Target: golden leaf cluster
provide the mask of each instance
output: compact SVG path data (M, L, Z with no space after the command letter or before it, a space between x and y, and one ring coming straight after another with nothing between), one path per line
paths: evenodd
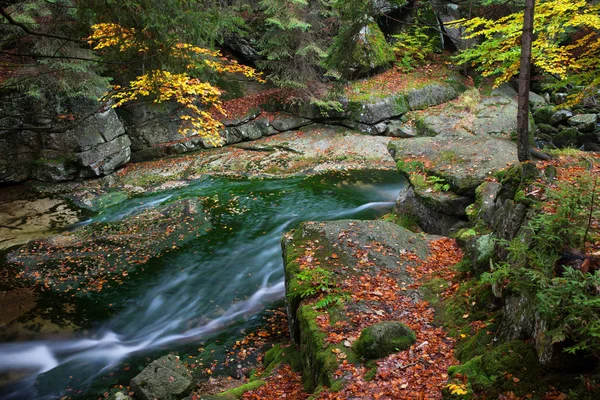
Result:
M532 63L541 70L560 79L565 79L569 75L588 73L594 69L596 74L600 55L600 4L593 5L583 0L578 0L567 2L559 0L540 0L536 5L534 20L534 40L532 46ZM464 27L467 39L482 38L481 44L464 52L459 56L459 60L478 66L484 76L496 76L495 85L499 85L507 81L518 73L520 62L520 45L523 22L523 13L515 13L496 20L481 18L466 19L454 21ZM569 44L565 44L565 38L577 31L586 33ZM600 83L595 76L590 83L592 85Z
M109 97L115 101L113 107L119 107L142 98L152 98L153 103L162 103L168 101L174 101L180 105L182 110L179 117L182 122L179 131L184 135L200 135L210 146L219 146L224 144L219 132L223 127L222 123L216 120L207 110L211 109L222 115L226 115L221 102L222 92L216 87L192 75L201 72L207 68L220 74L240 74L264 83L260 73L254 69L222 56L221 52L185 43L179 43L169 48L169 57L186 62L185 66L189 73L175 73L162 69L152 70L131 80L126 87L114 86ZM132 49L145 53L149 51L148 47L136 40L137 31L112 23L92 25L92 33L87 39L95 50L115 48L122 52Z

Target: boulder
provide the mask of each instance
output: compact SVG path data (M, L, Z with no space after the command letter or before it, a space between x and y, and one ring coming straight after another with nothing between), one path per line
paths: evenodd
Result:
M548 105L537 108L533 111L533 115L535 122L543 124L552 125L552 117L556 112L556 108L553 106Z
M400 138L413 138L417 136L417 134L411 126L404 123L396 120L397 121L392 121L387 124L388 128L386 134L389 136Z
M193 389L194 385L191 374L177 356L167 355L151 363L139 374L130 381L130 385L137 398L141 400L177 400L183 398Z
M441 201L440 197L448 197L452 196L456 198L452 208L461 208L464 216L464 209L471 201L468 197L460 196L453 194L443 194L426 196L422 193L418 194L414 187L408 186L401 190L396 201L395 212L400 215L404 215L415 219L420 228L427 232L434 234L448 235L454 226L465 219L460 215L447 213L443 208L444 201Z
M289 114L280 113L271 123L272 127L278 131L281 132L298 129L303 126L310 124L312 121L308 119L291 115Z
M416 342L416 334L411 329L401 322L395 321L386 321L374 324L362 330L359 338L353 343L353 350L366 359L376 359L381 358L393 353L407 349Z
M583 144L584 134L574 127L570 127L561 130L554 136L552 141L555 146L562 147L578 147Z
M530 91L529 94L529 104L532 109L535 110L539 108L547 105L547 102L545 98L535 93Z
M130 161L130 142L121 123L112 107L92 115L72 129L64 132L33 132L29 131L7 132L0 134L0 182L18 182L32 178L44 181L55 182L82 178L103 176L112 173L116 168Z
M374 16L375 17L383 15L388 14L395 11L400 9L408 3L407 0L371 0L373 4Z
M562 109L557 111L550 117L550 124L555 126L567 121L569 119L574 116L573 115L572 111L566 109Z
M486 136L473 136L469 137L456 136L452 137L420 137L409 140L393 140L388 145L388 149L396 161L415 158L430 160L425 167L428 173L445 179L450 185L450 190L460 195L474 197L476 188L494 171L504 168L508 165L517 163L516 144L508 140Z
M452 3L442 0L434 0L430 2L440 24L440 30L443 30L457 49L465 49L468 47L465 39L462 38L463 29L449 25L444 25L447 23L461 18L460 6L458 4Z
M441 104L456 98L460 93L452 84L433 83L417 88L410 89L406 94L406 96L410 110L420 110L435 105Z
M568 125L576 127L580 131L586 133L593 132L596 128L598 123L598 119L596 114L580 114L572 117L568 119Z

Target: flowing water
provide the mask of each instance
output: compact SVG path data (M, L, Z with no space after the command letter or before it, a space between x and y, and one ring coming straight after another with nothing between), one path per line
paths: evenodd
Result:
M114 222L150 207L160 207L180 199L191 197L212 197L219 206L211 210L214 229L179 248L149 261L144 267L144 272L132 277L122 286L108 290L88 302L89 312L97 316L91 329L61 339L0 343L0 372L28 370L26 378L0 392L6 399L57 398L66 394L65 389L76 380L78 387L89 392L95 381L118 363L139 356L161 354L224 332L239 331L250 326L260 313L284 296L284 277L280 243L282 234L305 220L370 219L390 211L402 184L400 176L394 171L369 171L280 179L243 179L207 178L187 187L129 200L102 210L90 220L79 223Z

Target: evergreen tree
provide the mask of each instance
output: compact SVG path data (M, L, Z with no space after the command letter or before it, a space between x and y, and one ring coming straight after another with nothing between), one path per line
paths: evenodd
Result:
M329 13L326 1L320 0L261 0L260 4L266 17L266 29L260 41L261 53L266 59L258 62L259 66L269 72L268 76L277 86L298 89L309 97L314 96L308 84L315 84L322 81L324 72L322 65L329 44L331 27L327 18Z

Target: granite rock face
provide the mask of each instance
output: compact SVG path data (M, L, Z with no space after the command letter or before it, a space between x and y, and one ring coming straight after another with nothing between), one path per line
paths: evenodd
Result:
M120 120L112 107L94 114L72 129L64 132L29 131L0 131L0 183L13 183L31 179L53 182L103 176L111 173L120 166L128 162L130 158L130 141Z

